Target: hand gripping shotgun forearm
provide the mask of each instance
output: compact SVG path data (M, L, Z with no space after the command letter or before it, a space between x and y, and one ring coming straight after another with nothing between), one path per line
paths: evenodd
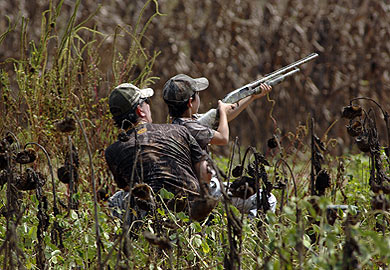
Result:
M300 70L298 66L310 61L319 56L317 53L313 53L297 61L279 69L269 74L262 78L252 82L237 89L231 92L222 99L222 102L227 103L235 103L244 98L253 94L259 93L261 91L260 86L263 83L273 86L283 81L285 78L294 74ZM218 122L218 116L217 109L211 109L204 114L199 115L198 122L211 128L215 128Z

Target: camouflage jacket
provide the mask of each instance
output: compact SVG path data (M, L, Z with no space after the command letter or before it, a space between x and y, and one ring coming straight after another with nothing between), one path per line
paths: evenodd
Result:
M175 194L182 193L187 190L197 192L199 192L199 183L194 170L194 164L206 159L205 154L186 128L178 125L160 124L152 124L148 123L139 125L134 129L128 131L125 139L122 138L108 147L105 152L106 161L113 174L118 187L123 188L129 185L131 179L134 163L136 163L134 174L133 183L142 182L146 183L151 186L154 192L158 192L162 187Z
M196 140L200 146L203 150L207 150L207 146L210 142L211 140L214 136L215 130L212 129L199 123L196 119L184 118L175 118L172 120L172 124L176 124L184 126L189 130L191 134Z

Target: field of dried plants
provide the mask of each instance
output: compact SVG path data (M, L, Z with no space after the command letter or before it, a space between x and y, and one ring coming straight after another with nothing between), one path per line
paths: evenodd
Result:
M390 78L388 67L390 56L390 2L381 0L279 0L263 1L221 0L79 1L19 1L0 2L0 223L0 269L318 269L388 269L390 261L389 222L389 152L390 141L388 121ZM229 92L313 52L319 53L319 57L301 67L301 71L273 88L269 95L253 104L230 125L232 143L227 147L211 149L225 181L251 180L276 195L278 202L277 213L270 213L263 203L256 218L249 219L225 199L213 212L212 217L204 223L192 222L185 213L171 213L162 205L156 205L153 215L145 219L137 229L129 228L110 215L105 200L117 190L105 164L103 150L118 137L107 107L107 97L113 87L124 81L156 89L152 109L154 123L167 122L167 109L162 99L162 86L172 76L178 73L208 77L211 87L201 95L203 112L216 106L217 101ZM169 199L172 195L163 190L158 196ZM343 210L337 205L353 205Z

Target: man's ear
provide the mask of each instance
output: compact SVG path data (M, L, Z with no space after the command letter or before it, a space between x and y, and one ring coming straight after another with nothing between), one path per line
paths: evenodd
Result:
M187 106L188 108L192 108L193 107L192 104L192 100L194 99L190 98L188 101Z
M136 109L136 114L140 117L144 117L146 115L140 105L138 105Z

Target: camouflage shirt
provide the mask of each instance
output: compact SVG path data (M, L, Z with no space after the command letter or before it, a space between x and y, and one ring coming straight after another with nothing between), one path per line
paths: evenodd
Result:
M196 119L184 118L175 118L172 120L172 124L176 124L184 126L189 130L191 134L196 140L200 146L203 150L206 150L207 144L209 144L211 140L214 136L215 130L212 129L199 123Z
M106 161L113 174L118 187L123 188L127 186L130 182L134 161L136 163L136 167L134 175L134 183L141 181L151 186L155 193L163 187L174 194L187 190L199 192L199 183L194 170L194 164L206 159L206 157L199 145L186 128L178 125L160 124L152 124L148 123L139 125L134 129L127 131L128 141L123 139L116 142L108 147L105 152ZM139 149L139 156L136 162L136 149Z

